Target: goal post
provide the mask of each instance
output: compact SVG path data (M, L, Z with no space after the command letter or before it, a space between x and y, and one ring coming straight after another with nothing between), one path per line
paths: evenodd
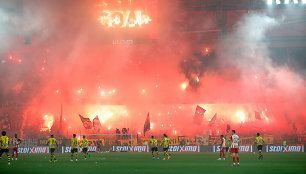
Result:
M80 141L84 135L89 141L90 142L90 146L96 146L98 152L107 152L112 151L114 145L115 146L129 146L132 148L134 145L134 141L133 134L78 134Z

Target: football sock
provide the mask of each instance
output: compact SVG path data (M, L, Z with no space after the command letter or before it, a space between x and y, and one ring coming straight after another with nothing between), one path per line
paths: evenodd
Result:
M9 163L10 161L10 155L9 154L7 155L8 161Z
M237 161L239 164L239 157L237 157Z
M223 157L222 156L222 153L220 151L220 157L219 158Z
M223 153L223 158L225 158L225 153Z
M78 154L76 152L76 160L78 158Z
M154 158L154 152L152 150L152 155Z
M235 163L235 157L233 157L233 163Z

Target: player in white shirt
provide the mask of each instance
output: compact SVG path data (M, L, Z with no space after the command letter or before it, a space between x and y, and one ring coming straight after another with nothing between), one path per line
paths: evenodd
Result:
M223 135L220 136L221 141L220 150L220 156L218 160L222 160L221 159L223 153L223 160L225 160L225 153L226 143L225 145L226 141Z
M17 138L17 134L16 133L13 139L13 147L12 151L13 149L12 156L12 160L14 160L14 154L16 154L16 156L15 160L19 159L18 158L18 150L19 146L21 143L21 139Z
M231 151L233 159L233 166L235 166L235 157L237 157L237 164L239 167L239 154L238 156L239 148L239 144L238 146L239 141L239 137L240 136L236 135L236 131L234 130L232 130L232 137L231 135L230 139L232 142L231 147Z

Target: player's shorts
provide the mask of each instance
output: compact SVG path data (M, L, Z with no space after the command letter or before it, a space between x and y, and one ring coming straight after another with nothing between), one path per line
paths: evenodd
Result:
M258 150L262 150L263 146L264 145L258 145L257 148Z
M158 151L158 147L152 147L152 152L157 151Z
M220 150L220 152L224 153L225 151L225 147L222 147Z
M78 148L72 148L71 151L71 153L77 153L78 152Z
M50 153L54 153L55 152L55 148L50 148Z
M88 148L83 148L82 151L84 153L86 153L88 150Z
M18 147L15 147L11 150L14 152L18 152Z
M226 150L224 151L229 152L229 147L226 147Z
M1 154L7 152L9 152L9 149L1 149L0 152Z
M231 148L231 153L238 153L239 152L239 148Z
M164 146L163 151L168 151L169 147L165 148Z

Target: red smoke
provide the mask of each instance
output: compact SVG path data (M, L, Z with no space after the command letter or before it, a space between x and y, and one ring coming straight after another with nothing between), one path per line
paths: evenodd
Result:
M260 131L268 133L293 133L292 127L294 123L299 132L304 131L306 111L305 107L306 89L305 80L300 75L290 68L274 65L269 58L269 48L266 44L256 48L262 49L262 54L255 49L255 55L248 56L235 52L240 45L244 45L241 49L254 48L252 42L259 43L263 34L254 37L259 39L250 40L246 37L236 38L234 33L229 35L227 39L216 44L216 48L210 48L217 53L212 61L199 59L193 54L198 51L201 57L202 49L194 50L200 46L194 44L192 38L173 31L176 27L177 16L172 15L176 10L171 4L159 3L160 14L156 16L158 32L157 38L152 42L147 41L130 44L113 45L112 42L104 41L103 37L110 37L111 31L103 31L99 34L99 29L90 27L95 19L88 19L96 3L70 3L60 1L56 2L43 2L39 4L28 3L23 4L25 9L33 9L32 13L26 13L26 20L34 20L36 25L21 33L30 33L31 45L13 44L3 52L15 51L22 61L19 70L7 70L10 78L4 79L10 87L23 82L22 90L23 115L21 128L25 135L38 134L45 123L44 115L54 116L55 124L59 123L61 103L63 107L64 126L62 133L77 133L85 131L79 118L79 114L92 119L98 115L102 125L103 132L110 132L117 128L128 128L135 133L142 132L147 113L151 113L151 133L158 135L163 131L173 135L193 135L200 134L209 129L224 132L227 124L245 134L250 134ZM191 85L187 85L182 88L182 84L191 82L180 64L189 60L198 61L195 79L197 84L195 88ZM193 125L194 113L197 104L206 109L202 125ZM217 120L213 128L209 128L208 122L213 116L217 112ZM11 36L12 43L19 43L21 38L16 33ZM255 120L255 111L260 112L262 120ZM241 19L240 23L250 26L245 19ZM245 32L242 28L238 33L247 35L251 33ZM121 31L112 32L117 38ZM231 45L237 38L240 42L235 45ZM31 18L34 14L39 14L39 17ZM97 41L92 36L99 35ZM247 18L256 21L256 17Z

